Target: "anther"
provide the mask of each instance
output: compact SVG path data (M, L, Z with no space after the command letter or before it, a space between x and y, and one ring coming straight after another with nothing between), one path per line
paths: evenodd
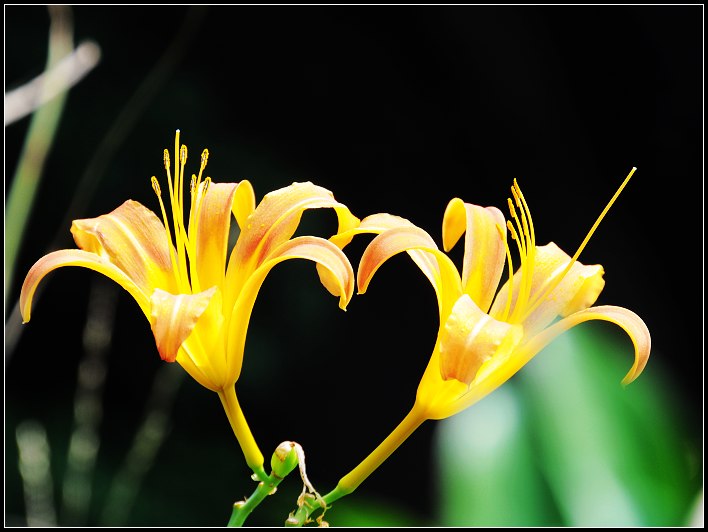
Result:
M190 194L194 195L196 185L196 181L197 179L195 174L192 174L190 185Z
M152 187L157 196L161 196L161 189L158 181L156 177L152 175L151 180Z
M204 149L201 155L201 170L203 170L206 166L208 161L209 153L208 149Z
M186 162L187 158L187 149L186 145L182 145L180 151L180 162L183 166Z
M165 148L163 154L163 159L164 165L166 170L169 170L170 166L170 160L169 151Z
M511 221L507 220L507 227L509 230L510 231L512 240L518 240L517 234L515 229Z

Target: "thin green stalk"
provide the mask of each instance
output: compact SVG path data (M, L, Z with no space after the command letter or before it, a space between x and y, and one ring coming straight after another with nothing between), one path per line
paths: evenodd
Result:
M321 498L327 506L339 499L351 493L391 455L427 418L416 403L409 413L382 443L357 466L340 480L335 489ZM311 514L323 506L313 497L305 498L299 507L286 522L286 526L302 526L308 522Z
M23 149L7 200L5 220L5 306L7 302L8 291L12 282L17 257L30 213L32 209L45 162L53 141L65 103L67 92L62 90L56 97L41 107L33 114ZM66 6L49 6L51 21L50 25L49 48L46 70L50 71L58 61L72 52L73 46L71 15L70 8Z
M283 479L272 473L266 480L259 483L256 489L249 498L244 501L240 501L234 504L232 514L227 526L232 527L242 527L246 519L255 508L269 495L275 492L278 485Z

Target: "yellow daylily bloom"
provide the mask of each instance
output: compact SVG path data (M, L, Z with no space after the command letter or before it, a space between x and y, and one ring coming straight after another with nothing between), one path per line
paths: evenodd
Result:
M167 214L158 180L153 176L152 184L159 200L162 219L138 202L129 200L110 213L94 218L73 221L71 231L79 249L55 251L39 259L27 274L21 291L20 304L24 322L29 321L33 296L40 281L50 272L62 266L81 266L102 273L119 284L132 295L149 321L160 356L168 362L176 361L201 385L218 393L250 466L260 474L263 458L247 426L236 397L234 386L240 374L247 328L255 299L267 273L277 264L287 259L300 258L314 261L328 276L327 290L339 298L339 306L344 310L353 295L354 277L352 267L341 249L326 239L310 236L293 237L305 209L330 208L336 210L340 232L355 227L359 222L343 204L337 202L330 191L308 182L296 183L267 194L256 208L253 188L247 180L236 183L215 183L203 175L208 159L208 150L203 151L198 175L192 176L186 226L185 221L184 185L187 148L180 144L177 130L174 149L176 164L172 176L169 150L164 150L164 164L167 174L171 220ZM232 214L241 231L227 263L228 241Z
M407 220L386 214L374 215L364 219L359 226L332 239L342 245L356 233L377 233L362 255L357 278L360 295L365 292L375 272L389 258L403 251L409 254L434 287L439 310L440 326L433 353L420 382L412 410L388 438L353 471L341 479L335 491L326 500L330 502L353 490L401 444L425 420L446 418L471 406L505 382L558 335L576 325L591 320L606 320L623 328L632 340L635 351L634 364L623 380L625 384L637 378L646 365L650 351L650 334L644 322L632 311L616 306L593 306L604 286L602 265L583 265L576 260L592 234L633 173L633 168L572 258L553 243L538 247L528 206L515 180L509 202L511 221L506 221L500 209L467 204L457 197L448 203L443 219L443 243L445 251L450 251L465 233L463 265L461 274L449 257L439 249L430 235ZM518 269L514 271L506 231L516 244L520 258ZM498 289L507 263L509 279Z

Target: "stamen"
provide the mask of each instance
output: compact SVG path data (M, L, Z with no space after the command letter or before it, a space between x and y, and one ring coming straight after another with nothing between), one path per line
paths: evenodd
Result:
M511 221L507 220L507 228L509 229L511 237L516 243L519 254L520 261L519 272L521 276L521 283L524 283L524 270L526 262L525 243L518 233ZM509 278L509 291L507 305L510 308L514 293L513 274L511 274ZM519 288L514 306L514 311L511 313L512 317L517 313L517 309L520 303L519 298L521 294L521 288ZM509 317L508 310L505 314L505 317ZM518 219L513 213L515 218L516 218L518 226ZM505 319L504 321L510 321Z
M183 211L184 205L183 201L184 183L184 169L186 164L187 158L187 149L186 145L182 145L180 151L180 172L179 195L179 199L180 219L183 225L184 224Z
M152 187L157 196L161 199L161 189L158 181L156 177L152 175L151 180Z
M555 289L572 267L596 230L600 223L619 196L637 169L636 167L633 167L618 189L600 214L566 267L562 272L546 290L538 295L527 309L523 319L525 319L532 311L536 309L545 298Z
M501 225L497 224L496 227L505 246L506 250L506 254L509 272L509 291L503 314L500 321L507 321L511 305L511 299L513 284L513 263L509 245L505 238L504 230ZM515 233L512 226L510 230L512 231L510 238L515 239ZM510 226L510 221L506 223Z
M177 271L177 266L176 259L174 255L174 251L171 233L164 204L161 195L161 189L158 181L156 177L152 175L151 181L153 190L154 190L158 198L159 203L163 219L163 223L165 228L170 254L171 261L174 271Z
M189 292L189 282L187 270L187 258L185 249L187 244L186 232L184 228L184 220L182 204L183 194L183 175L184 163L180 148L180 130L178 129L175 134L174 153L176 162L175 167L174 185L173 194L171 198L174 224L175 228L175 237L177 252L177 260L179 267L180 276L184 290Z
M520 250L521 254L525 256L526 250L525 245L526 243L524 239L520 238L524 233L522 224L516 212L516 210L511 200L508 197L508 203L511 217L515 221L518 232L518 236L517 241L520 246ZM522 263L523 261L523 256L522 257Z
M511 190L517 205L521 213L521 222L523 230L525 254L520 267L522 276L516 303L513 314L510 321L514 322L519 321L519 315L524 315L524 309L530 298L535 260L535 237L529 209L516 179L514 179L513 185Z

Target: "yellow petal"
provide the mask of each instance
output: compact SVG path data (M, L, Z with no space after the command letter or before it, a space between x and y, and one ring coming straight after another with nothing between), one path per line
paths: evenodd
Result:
M635 350L635 355L633 365L622 381L624 385L629 384L640 375L647 363L651 348L651 337L647 326L637 314L625 308L614 306L598 306L582 310L568 316L549 327L526 343L517 355L520 359L518 363L522 365L560 334L577 325L586 321L597 320L609 321L621 327L629 335Z
M506 230L505 219L501 211L494 207L483 207L465 203L458 197L449 202L444 215L443 224L443 242L445 251L449 251L459 239L462 234L466 232L462 274L463 289L484 312L488 310L496 293L504 268L506 257Z
M468 385L474 381L481 366L494 357L505 360L522 339L522 328L518 325L514 325L496 320L482 311L467 294L463 294L455 304L440 332L440 372L444 380L455 379Z
M354 286L354 274L350 263L342 251L330 241L317 237L303 236L287 241L271 252L268 260L264 263L250 276L240 292L232 313L229 325L227 350L229 354L243 352L248 324L258 292L269 271L276 265L285 260L298 258L311 260L329 270L333 278L338 280L336 287L331 293L340 298L339 307L345 309L353 294ZM229 363L234 365L229 367L229 372L237 374L240 370L240 362L230 358Z
M199 319L208 307L213 295L217 292L217 288L213 287L205 291L194 295L182 294L174 295L159 289L155 290L151 297L151 324L160 356L165 361L174 362L181 346L193 331Z
M240 228L243 229L246 225L248 217L255 211L255 196L253 188L250 182L246 180L242 180L237 186L232 210L235 217Z
M232 214L245 220L252 210L253 196L252 188L246 180L240 183L211 183L204 195L201 188L197 195L195 208L198 208L198 215L193 228L190 224L190 237L196 240L196 274L199 288L203 290L217 285L222 291L225 277L226 262L229 234Z
M576 262L567 270L571 258L554 243L550 243L546 246L537 246L531 286L531 295L528 302L522 303L532 311L524 316L523 322L526 338L532 337L558 317L586 308L594 303L604 287L603 268L599 265L586 265ZM509 291L509 282L502 287L489 313L498 319L504 310ZM514 277L514 290L512 298L512 311L517 303L517 299L522 277L518 272Z
M156 287L173 292L176 287L176 281L173 273L169 247L164 226L154 213L136 201L129 200L110 213L96 218L76 220L72 223L71 231L77 244L81 249L95 254L108 260L122 270L144 292L150 294Z
M352 239L355 235L362 234L379 234L387 230L399 227L416 227L410 221L404 218L386 213L379 213L365 217L358 225L342 233L337 234L330 238L331 241L341 248L345 247ZM437 265L434 259L431 255L425 252L414 250L409 250L408 254L434 285L437 274ZM329 272L318 265L317 270L323 285L327 287L335 281L329 279Z
M228 305L235 300L241 287L251 273L268 258L274 249L291 238L298 226L303 212L307 209L318 208L333 208L338 216L340 231L345 231L358 224L359 220L351 214L347 207L335 200L331 192L310 182L293 184L267 194L246 221L238 240L231 254L228 265L225 301Z
M403 226L385 231L372 240L363 253L357 275L357 279L360 295L366 292L369 283L374 274L383 263L391 257L403 251L417 250L421 259L415 263L420 267L435 289L441 314L446 314L458 298L461 292L461 283L458 271L450 259L440 251L428 233L415 226Z
M48 254L38 260L29 271L22 286L20 297L20 307L24 323L30 321L32 299L38 285L47 274L58 268L66 266L75 266L84 267L98 272L108 277L117 283L130 293L142 309L148 319L150 319L150 307L149 298L133 280L127 276L125 272L109 262L107 258L103 258L93 253L81 250L60 250Z

